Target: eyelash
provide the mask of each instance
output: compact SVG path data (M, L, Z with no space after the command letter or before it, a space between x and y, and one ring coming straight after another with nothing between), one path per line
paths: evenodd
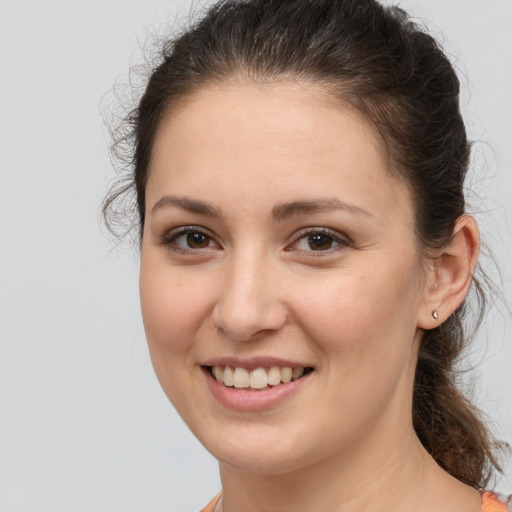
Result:
M220 246L215 242L214 237L201 228L194 226L186 226L171 231L162 237L161 244L166 247L175 252L185 254L197 253L205 250L212 249L211 242L215 243L219 248ZM291 252L298 243L304 239L308 245L313 236L322 236L327 238L327 243L331 244L337 244L324 249L295 249L297 251L312 257L317 257L350 247L353 243L346 237L342 237L337 233L327 228L305 228L296 234L293 241L283 249L287 252ZM182 237L186 237L192 235L198 235L203 237L207 244L205 247L180 247L176 242ZM183 243L188 245L188 240Z

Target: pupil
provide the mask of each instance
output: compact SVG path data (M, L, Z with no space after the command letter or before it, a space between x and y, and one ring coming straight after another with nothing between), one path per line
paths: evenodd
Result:
M331 248L332 244L332 237L327 235L319 234L311 235L308 239L309 245L312 250L322 250Z
M208 240L206 236L200 233L190 233L188 234L187 235L187 243L189 247L196 248L202 248L207 246L208 244Z

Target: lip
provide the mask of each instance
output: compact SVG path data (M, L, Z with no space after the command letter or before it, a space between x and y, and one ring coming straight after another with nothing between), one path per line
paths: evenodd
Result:
M266 389L256 391L251 391L227 387L216 380L207 367L202 366L202 372L205 377L207 385L214 398L223 406L234 411L245 412L256 412L271 409L282 404L290 399L299 392L303 386L307 384L311 376L315 372L311 372L296 380ZM290 366L290 364L276 364L274 362L269 365L265 364L261 364L254 366L254 368L270 366ZM244 366L241 362L237 365L222 362L222 364L247 368L254 365ZM301 366L296 364L294 367Z

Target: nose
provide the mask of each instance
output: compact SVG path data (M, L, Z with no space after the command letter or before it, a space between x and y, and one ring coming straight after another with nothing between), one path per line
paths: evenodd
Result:
M277 278L280 272L273 268L266 258L252 254L232 260L226 268L217 300L212 313L212 319L215 327L231 339L239 341L249 341L279 330L287 321L287 309L284 303L280 298L280 289Z

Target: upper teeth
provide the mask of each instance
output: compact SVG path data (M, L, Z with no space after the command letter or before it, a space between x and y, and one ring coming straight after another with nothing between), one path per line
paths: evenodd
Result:
M221 366L216 365L212 367L212 373L218 382L222 383L228 387L243 388L262 389L268 386L274 386L283 383L287 383L300 377L304 374L305 369L302 367L292 369L291 367L278 367L274 366L269 368L260 367L250 371L244 368L239 367Z

